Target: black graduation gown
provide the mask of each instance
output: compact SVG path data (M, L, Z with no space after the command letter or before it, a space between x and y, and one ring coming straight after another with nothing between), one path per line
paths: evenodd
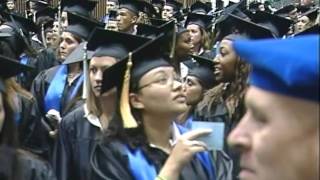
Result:
M17 76L17 81L21 86L27 90L30 90L32 83L32 82L38 74L42 71L50 68L58 64L57 61L55 54L53 50L49 48L45 49L44 49L37 53L38 54L34 57L28 57L28 60L26 64L33 67L34 69L31 71L23 73Z
M31 88L31 92L34 96L36 100L38 110L32 110L32 112L38 111L40 120L38 120L35 126L36 131L33 133L35 138L32 144L32 149L37 151L37 153L47 160L51 160L52 155L55 141L56 140L49 136L49 131L53 130L51 122L45 117L46 113L44 107L44 99L49 86L55 75L60 66L55 66L47 70L41 72L34 80ZM72 88L75 88L77 80L79 80L79 76L78 79L73 82L71 86L65 85L61 100L60 99L61 107L61 117L64 117L65 115L83 104L83 100L79 97L77 97L70 101L68 99L69 93ZM78 91L81 92L82 88L81 86ZM77 93L80 94L82 93Z
M36 156L28 152L21 150L16 150L12 148L8 148L7 146L0 146L0 165L1 163L0 172L0 180L8 180L13 178L13 176L15 180L56 180L55 175L50 165Z
M85 116L84 105L76 109L63 118L59 126L59 134L57 144L55 149L54 158L54 167L57 176L59 180L87 180L91 179L91 174L92 172L90 164L90 156L93 149L96 144L100 138L101 134L101 129L96 125L92 124ZM99 123L99 119L95 118L96 122Z
M60 66L59 65L51 68L47 70L40 72L34 80L31 88L31 92L36 98L40 112L44 117L46 113L44 109L44 99L48 89L52 81ZM62 96L60 100L61 108L60 114L62 118L65 115L83 104L83 101L79 99L80 100L76 100L71 107L67 105L71 102L68 99L68 98L70 91L74 89L78 80L81 78L79 76L71 85L71 86L67 85L67 82L66 82ZM82 91L82 87L80 87L78 91Z
M92 155L91 164L93 169L93 173L92 180L135 180L129 167L128 155L126 154L126 150L122 144L116 141L106 143L97 145ZM198 158L194 157L183 169L180 174L179 180L209 180L208 174L202 165ZM154 147L149 146L145 148L149 151L142 150L146 158L151 160L156 170L157 174L159 173L167 158L168 158L168 154L159 149ZM137 167L137 171L144 171L143 167ZM144 180L143 178L138 180Z

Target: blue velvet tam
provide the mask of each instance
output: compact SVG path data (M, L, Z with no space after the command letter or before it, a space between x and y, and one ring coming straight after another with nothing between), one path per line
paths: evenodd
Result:
M319 102L319 49L320 35L310 35L308 36L300 36L295 38L274 40L276 39L270 39L253 41L245 40L247 41L240 40L234 42L233 46L236 52L241 58L252 66L252 71L250 75L250 84L268 91L288 96L312 101Z

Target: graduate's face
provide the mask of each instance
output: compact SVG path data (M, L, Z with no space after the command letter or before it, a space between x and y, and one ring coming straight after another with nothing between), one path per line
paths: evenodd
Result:
M122 32L127 32L133 29L134 26L137 20L137 15L130 11L130 10L123 8L122 8L118 10L117 21L119 22L117 23L119 31Z
M170 20L172 17L174 13L174 10L172 6L165 5L162 11L162 19L166 20Z
M106 6L106 10L107 14L110 10L116 10L117 8L117 3L112 1L107 1Z
M106 23L106 28L107 30L118 31L117 21L109 20L107 24Z
M1 132L5 117L5 113L3 103L3 97L1 91L0 93L0 132Z
M140 79L139 84L140 89L138 93L130 93L130 100L131 104L134 108L141 109L145 113L162 116L176 116L183 112L187 109L186 100L185 90L180 81L180 79L172 67L159 67L149 71Z
M62 35L62 40L60 44L60 49L59 49L60 54L60 58L65 59L79 44L79 43L71 33L67 32L63 32Z
M68 13L65 11L64 10L61 14L61 26L62 30L65 30L67 28L68 24Z
M247 112L236 127L230 134L228 138L229 145L237 149L241 153L240 164L241 168L240 177L241 180L303 180L301 179L315 180L319 179L319 104L269 92L256 87L250 87L247 93L246 98Z
M303 17L299 17L297 22L295 26L296 29L295 30L296 32L300 32L303 31L308 28L310 23L310 19L306 16L301 16Z
M185 57L192 53L193 51L193 47L194 47L191 40L191 37L188 31L187 31L179 35L177 40L175 53L177 57Z
M187 76L186 81L186 86L187 104L190 105L195 105L201 101L203 97L203 90L202 86L197 78L193 76Z
M235 74L236 68L236 64L239 58L236 54L232 47L232 41L228 40L222 40L219 47L219 53L214 60L216 62L215 65L215 72L216 80L219 82L228 82L235 78Z
M8 0L10 1L7 1L6 5L9 10L14 10L15 8L15 4L13 0Z
M199 26L195 24L191 24L187 26L187 28L190 34L192 43L194 47L199 46L201 46L201 42L202 36L201 31ZM195 51L195 49L192 50ZM197 51L196 53L198 53Z
M116 63L116 59L112 57L104 56L102 57L93 57L90 62L89 68L89 72L91 89L96 97L99 97L101 94L102 82L103 78L103 74L104 70L108 68ZM110 78L112 78L111 76Z

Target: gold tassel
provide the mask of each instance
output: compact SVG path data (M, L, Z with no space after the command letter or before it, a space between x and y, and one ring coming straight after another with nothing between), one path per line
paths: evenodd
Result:
M177 34L176 30L177 32L176 25L176 19L175 22L173 29L173 30L172 45L170 54L169 58L170 56L170 59L174 58L175 53L176 41L176 32Z
M132 52L129 52L128 60L126 69L124 77L123 85L121 93L120 102L120 111L123 123L124 128L134 128L138 127L138 125L136 121L131 112L130 104L129 99L129 94L130 80L130 76L132 65Z

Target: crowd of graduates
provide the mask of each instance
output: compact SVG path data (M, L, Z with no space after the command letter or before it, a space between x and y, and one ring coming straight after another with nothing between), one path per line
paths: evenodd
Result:
M309 42L308 39L295 42L296 39L319 34L319 5L315 3L301 4L289 4L277 10L268 2L264 3L242 1L235 3L231 2L226 6L219 0L212 10L211 2L196 1L189 8L174 0L106 0L106 14L98 20L91 15L98 1L88 0L61 0L57 7L52 7L47 0L27 0L27 12L15 11L15 0L0 0L0 180L99 180L148 180L152 179L163 180L235 180L240 178L241 162L242 158L232 145L228 147L227 138L235 129L246 112L245 95L249 87L249 75L254 65L263 70L267 65L261 65L250 59L276 58L274 54L293 52L300 49L284 48L290 44ZM225 126L222 138L224 146L220 149L208 149L207 144L197 139L213 132L209 129L193 129L193 123L198 121L208 123L221 123ZM282 40L289 43L278 46L266 44L265 54L261 54L254 44L247 49L243 48L250 45L237 43L251 41L268 41L280 44ZM270 80L279 86L285 82L281 77ZM308 97L315 91L309 91L302 98L315 99L319 97ZM261 79L256 75L256 81L250 83L259 87ZM268 55L268 47L278 47L278 51L271 49ZM268 73L260 71L260 77ZM284 57L295 59L295 55ZM300 87L300 93L306 90ZM305 76L301 72L301 80ZM278 67L277 71L283 71Z

